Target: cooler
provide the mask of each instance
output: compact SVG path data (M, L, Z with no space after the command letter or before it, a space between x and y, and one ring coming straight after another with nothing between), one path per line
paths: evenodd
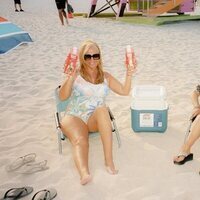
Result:
M166 131L167 127L168 111L168 105L166 101L166 91L164 87L163 86L151 85L141 85L139 86L135 86L133 89L132 93L131 114L131 120L132 128L134 132L158 132L162 133Z

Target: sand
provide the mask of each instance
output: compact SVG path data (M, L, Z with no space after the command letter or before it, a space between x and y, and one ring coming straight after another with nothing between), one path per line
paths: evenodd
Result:
M34 188L34 192L23 200L31 199L34 193L42 189L52 187L57 190L58 195L55 199L65 200L69 199L78 200L123 200L127 199L142 200L198 200L200 196L200 177L198 173L200 169L200 162L199 141L195 144L192 150L194 154L194 160L182 166L175 166L172 161L183 141L192 107L190 97L191 92L199 82L200 76L200 21L166 25L159 27L154 26L134 25L125 24L108 19L90 19L79 17L70 19L70 26L61 26L59 21L54 0L31 0L21 1L25 13L15 13L13 3L7 0L1 0L0 10L1 16L18 25L29 32L34 42L27 45L22 45L7 54L0 56L0 133L0 197L10 188L30 185ZM68 140L63 143L63 155L58 154L57 138L54 120L55 105L54 90L63 80L63 64L68 51L73 46L79 46L81 42L88 38L94 40L101 46L105 70L111 73L123 83L125 74L124 59L125 46L129 44L133 46L138 62L138 70L133 79L133 85L151 84L164 86L167 91L167 101L169 105L168 126L166 133L135 133L131 127L131 114L130 107L132 99L131 95L124 97L111 93L107 101L115 116L122 142L122 147L118 148L115 138L113 150L116 166L119 170L119 175L111 176L105 171L103 157L102 145L98 135L90 138L89 164L93 179L91 183L85 186L80 186L79 177L72 159L71 146ZM49 169L44 171L28 175L21 174L14 172L6 172L5 167L18 157L33 152L37 154L36 161L47 160Z

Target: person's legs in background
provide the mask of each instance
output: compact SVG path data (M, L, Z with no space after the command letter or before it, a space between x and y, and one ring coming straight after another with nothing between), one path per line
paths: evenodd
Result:
M24 11L21 6L21 0L14 0L15 12L19 12L18 8L17 10L17 4L19 8L22 13Z
M19 4L20 11L23 12L24 12L24 11L21 6L21 4Z
M14 4L15 8L15 12L19 12L17 8L17 4Z
M67 25L68 23L68 21L66 13L64 9L60 9L58 10L59 14L59 17L62 25L64 25L64 17L66 20Z
M65 10L63 8L62 13L66 21L66 24L69 24L67 15Z
M63 10L61 9L58 10L60 20L62 25L64 25L63 14L62 15Z

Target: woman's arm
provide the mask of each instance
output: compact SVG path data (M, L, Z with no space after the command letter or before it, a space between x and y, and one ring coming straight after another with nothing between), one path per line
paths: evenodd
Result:
M63 100L61 101L68 99L70 97L71 93L74 80L74 77L72 76L68 76L66 80L65 80L61 86L60 90L59 91L59 96L60 100Z
M126 73L125 80L124 84L121 83L110 74L108 72L106 76L109 84L109 86L111 89L111 90L120 95L122 95L126 96L130 93L131 87L132 77L136 70L137 63L135 55L131 58L131 62L127 62L126 65L127 72Z
M76 67L71 74L67 74L67 78L66 79L61 86L60 90L59 91L59 96L60 100L63 100L61 101L68 99L71 95L73 85L74 81L77 77L79 73L79 68Z
M135 69L130 69L132 70L127 70L127 71L124 84L121 83L115 78L110 74L107 72L105 72L105 76L109 84L110 89L116 93L120 95L122 95L127 96L129 93L131 89L132 76L135 71Z

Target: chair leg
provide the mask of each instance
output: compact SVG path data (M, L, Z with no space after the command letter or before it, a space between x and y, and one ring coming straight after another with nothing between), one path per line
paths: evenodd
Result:
M114 130L117 140L118 144L118 148L122 147L121 146L121 140L118 129L116 125L115 120L112 120Z
M117 126L115 122L115 120L114 116L109 107L107 107L109 114L112 125L113 131L111 132L115 132L118 144L118 148L122 147L121 146L121 141L119 133Z
M63 134L60 127L59 113L57 112L55 112L54 115L56 126L58 138L58 142L59 154L62 154L62 143L61 139L63 139Z
M60 129L57 129L58 133L57 132L58 138L58 144L59 154L62 154L62 142L61 137L62 133Z

